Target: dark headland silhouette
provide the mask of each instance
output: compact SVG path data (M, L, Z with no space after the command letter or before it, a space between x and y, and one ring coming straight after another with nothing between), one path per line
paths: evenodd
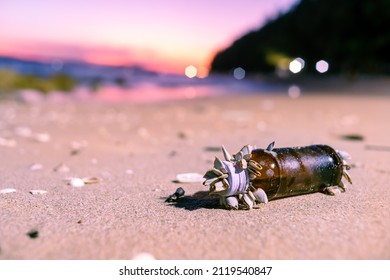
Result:
M279 67L284 67L285 61L299 57L305 60L304 73L316 73L315 65L318 60L326 60L330 65L328 73L337 74L390 74L390 0L367 1L361 0L302 0L289 11L270 21L258 30L250 32L238 39L229 47L219 52L214 58L211 65L211 72L228 72L238 67L242 67L248 73L272 73Z

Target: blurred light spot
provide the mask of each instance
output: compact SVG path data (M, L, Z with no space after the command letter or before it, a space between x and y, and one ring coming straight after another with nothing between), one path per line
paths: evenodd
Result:
M305 62L302 58L297 58L290 62L289 66L289 70L293 73L298 73L304 68Z
M327 72L329 68L329 65L326 61L322 60L321 60L316 63L316 70L321 73L323 73Z
M190 65L186 67L185 70L185 75L189 78L194 78L197 74L197 68L195 66L191 65Z
M290 61L292 61L293 58L286 56L285 54L272 51L271 51L267 53L265 58L267 63L274 66L277 70L284 70L284 71L288 70Z
M233 74L234 78L238 79L236 80L240 80L244 78L245 78L245 70L243 68L239 67L238 67L234 69Z
M60 59L53 59L51 63L51 66L53 70L58 71L62 69L63 65L63 61Z
M301 95L301 91L300 87L296 86L297 85L293 85L288 88L288 95L292 98L294 99L299 97Z
M209 69L205 67L201 66L202 67L198 67L197 70L197 77L201 79L205 78L207 77L209 73Z

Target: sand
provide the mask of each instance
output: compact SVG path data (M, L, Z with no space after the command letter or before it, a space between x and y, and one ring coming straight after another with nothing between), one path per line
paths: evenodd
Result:
M3 99L0 104L0 136L3 140L0 146L0 189L13 188L17 192L0 194L0 259L134 259L141 253L147 253L158 259L390 259L390 214L389 210L390 190L390 97L382 93L368 94L309 92L293 99L284 94L251 94L143 104L115 103L104 104L90 101L42 102L27 104ZM220 207L216 198L208 195L208 189L200 183L176 183L176 174L191 172L203 174L211 167L215 156L223 156L219 149L222 144L232 153L236 153L244 144L251 144L263 147L276 140L276 147L299 146L323 143L352 154L350 174L353 182L345 193L333 196L318 193L270 201L251 211L229 211ZM66 177L100 177L99 183L76 187L67 184ZM179 187L185 188L185 196L176 203L166 203L165 199ZM64 164L70 171L53 171L59 164ZM46 190L45 194L31 194L30 190Z

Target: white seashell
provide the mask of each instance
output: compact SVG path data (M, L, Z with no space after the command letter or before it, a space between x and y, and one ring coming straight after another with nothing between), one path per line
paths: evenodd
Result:
M31 165L30 168L31 171L35 171L43 169L43 165L38 163L35 163Z
M47 191L43 190L30 190L30 193L34 195L41 195L47 193Z
M51 136L47 133L37 133L32 136L32 137L35 141L45 143L45 142L49 142L51 138Z
M86 177L82 178L82 179L85 184L92 184L97 183L101 181L101 179L97 177Z
M204 181L203 175L202 175L198 173L183 173L181 174L177 174L176 177L177 182L183 183L187 183L202 182Z
M16 145L16 141L12 139L8 139L0 137L0 146L11 147L15 147Z
M16 189L10 188L4 188L6 189L1 189L0 192L0 194L4 194L16 192Z
M70 185L74 187L83 187L85 184L84 180L80 178L71 178L69 182L69 186Z
M139 253L133 256L132 260L155 260L155 257L151 254L146 252L143 252Z

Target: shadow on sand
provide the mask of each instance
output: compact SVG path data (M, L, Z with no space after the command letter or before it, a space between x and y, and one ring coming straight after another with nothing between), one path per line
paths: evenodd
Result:
M212 196L210 196L208 191L199 191L190 196L185 196L181 197L174 202L170 202L166 204L179 208L183 208L190 211L197 210L202 208L209 209L221 208L218 197ZM161 198L163 199L166 200L166 196L165 198Z

